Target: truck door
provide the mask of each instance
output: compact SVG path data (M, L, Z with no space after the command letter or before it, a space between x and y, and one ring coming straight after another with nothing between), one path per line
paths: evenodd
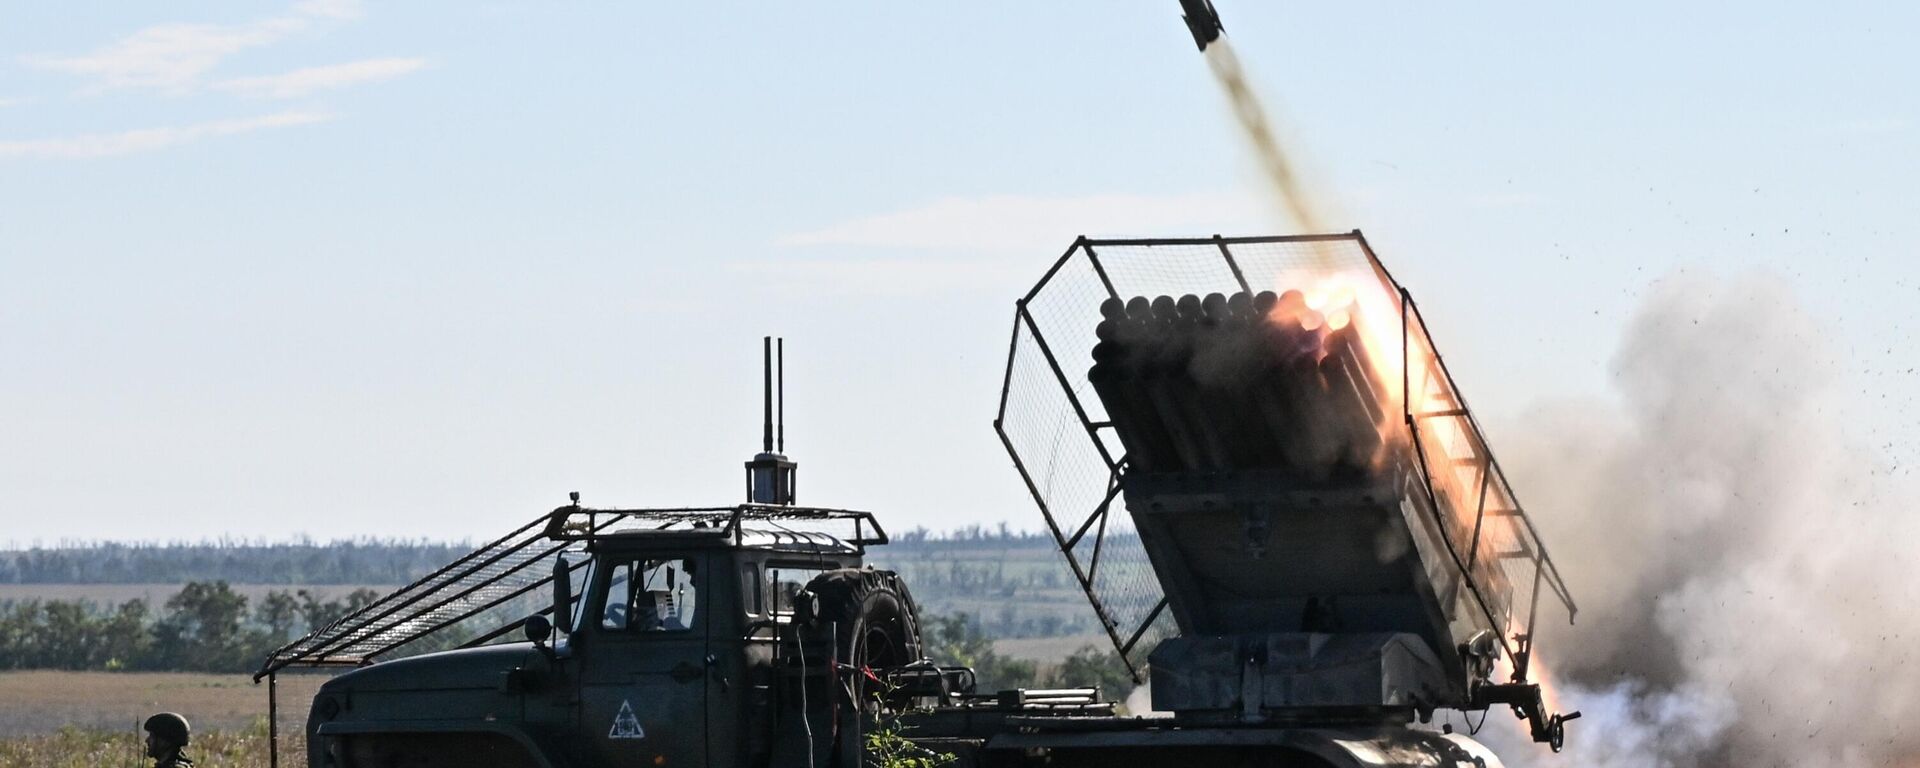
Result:
M707 703L709 680L708 605L714 597L703 586L708 580L704 553L607 557L596 578L598 599L583 618L592 635L580 669L582 730L600 764L611 766L656 766L698 768L707 764Z

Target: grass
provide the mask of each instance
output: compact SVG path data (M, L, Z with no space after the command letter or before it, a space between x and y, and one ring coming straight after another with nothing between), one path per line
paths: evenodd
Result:
M53 733L0 739L0 766L11 768L148 768L153 762L144 755L144 736L129 732L67 727ZM254 724L239 730L196 733L187 754L199 765L226 768L265 768L268 764L266 719L262 716ZM288 761L288 753L283 749L282 765L297 764L303 760Z
M127 673L36 671L0 673L0 766L11 768L148 767L152 761L144 757L144 735L138 728L146 716L163 710L185 714L194 728L193 743L188 753L200 766L263 768L268 765L267 685L254 685L248 676L186 673ZM304 765L302 729L313 693L326 678L322 675L283 675L279 681L281 765Z

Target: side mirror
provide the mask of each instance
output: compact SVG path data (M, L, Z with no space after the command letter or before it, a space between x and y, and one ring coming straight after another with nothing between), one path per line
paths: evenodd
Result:
M561 633L570 635L575 630L572 623L574 614L572 607L574 600L571 589L571 568L564 554L556 556L553 575L553 619Z
M553 630L553 625L545 616L536 614L526 619L523 625L525 636L537 646L542 646L549 638Z

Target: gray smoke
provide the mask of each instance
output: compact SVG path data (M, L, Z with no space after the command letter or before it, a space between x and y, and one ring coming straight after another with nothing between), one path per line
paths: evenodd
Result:
M1571 725L1567 754L1515 743L1506 713L1482 733L1513 766L1920 766L1920 663L1913 648L1920 639L1919 495L1871 449L1849 443L1842 431L1837 376L1847 344L1806 311L1781 281L1757 274L1728 279L1682 275L1664 281L1636 314L1611 365L1618 401L1543 406L1494 436L1508 471L1580 605L1578 626L1541 626L1540 655L1551 667L1565 707L1586 713Z
M1267 109L1246 74L1235 51L1227 38L1221 37L1205 49L1206 59L1228 102L1243 137L1252 151L1270 190L1284 207L1296 226L1304 233L1327 232L1319 201L1308 189L1291 154L1275 129Z

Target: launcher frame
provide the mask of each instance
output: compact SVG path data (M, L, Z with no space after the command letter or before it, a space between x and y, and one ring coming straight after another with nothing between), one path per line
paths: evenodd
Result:
M1365 268L1393 300L1401 334L1400 428L1415 457L1423 505L1435 516L1456 574L1451 589L1468 588L1483 624L1495 630L1506 659L1519 660L1529 654L1542 591L1551 591L1573 620L1576 605L1433 342L1416 302L1381 263L1359 229L1349 233L1293 236L1129 239L1078 238L1016 304L995 429L1108 637L1136 678L1142 680L1140 644L1151 636L1165 633L1169 597L1160 589L1157 599L1140 600L1137 574L1127 588L1103 582L1103 554L1112 563L1116 547L1138 562L1140 542L1121 530L1126 519L1111 516L1130 466L1098 398L1088 395L1085 378L1069 376L1048 336L1074 332L1056 319L1063 313L1093 318L1100 300L1133 294L1256 291L1270 286L1279 269L1265 255L1249 266L1249 251L1310 248L1358 252ZM1484 592L1474 572L1519 562L1532 566L1530 596L1524 608L1502 606ZM1048 412L1043 407L1039 425L1018 422L1033 413L1010 414L1010 407L1031 402L1045 386L1034 380L1051 378L1065 399ZM1177 280L1212 271L1216 283L1197 287L1188 281L1173 289L1140 290L1123 282L1145 270L1149 280L1173 273ZM1085 307L1048 306L1042 319L1036 306L1062 292ZM1446 486L1474 489L1471 511L1443 491ZM1093 451L1068 447L1067 433L1082 431ZM1506 523L1501 550L1491 539L1502 519ZM1077 450L1085 477L1060 476L1072 472ZM1514 683L1524 683L1525 668L1514 668ZM1070 275L1064 271L1082 261L1087 268ZM1044 361L1044 373L1035 373L1032 358ZM1424 353L1416 372L1414 349ZM1459 533L1469 517L1471 533ZM1114 261L1117 252L1131 264Z

